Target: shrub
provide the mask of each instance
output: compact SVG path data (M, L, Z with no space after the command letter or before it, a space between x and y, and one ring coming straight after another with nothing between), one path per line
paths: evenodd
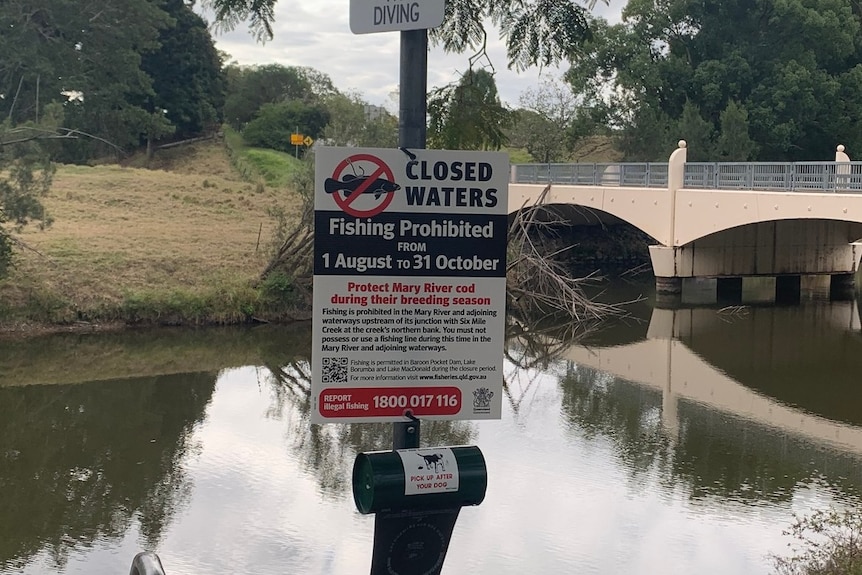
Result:
M796 542L788 545L793 549L789 557L773 557L776 573L780 575L862 575L862 511L856 510L839 511L832 509L826 511L818 511L809 516L797 519L784 534L793 536Z

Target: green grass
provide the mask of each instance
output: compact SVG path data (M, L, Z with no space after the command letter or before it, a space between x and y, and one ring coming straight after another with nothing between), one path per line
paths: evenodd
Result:
M290 154L272 149L250 147L245 144L241 134L229 127L225 127L225 140L230 151L233 164L246 180L254 182L263 179L268 185L276 187L288 187L295 173L302 168L302 162Z
M283 187L289 186L295 173L302 168L302 162L291 155L276 150L257 148L247 148L244 152L245 157L257 170L270 186Z

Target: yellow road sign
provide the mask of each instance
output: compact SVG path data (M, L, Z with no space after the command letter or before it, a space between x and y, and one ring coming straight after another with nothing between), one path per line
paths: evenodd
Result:
M308 139L302 134L296 133L292 133L290 141L291 145L303 145L304 143L304 139Z
M309 136L305 136L305 137L302 143L306 146L309 147L313 144L314 140Z

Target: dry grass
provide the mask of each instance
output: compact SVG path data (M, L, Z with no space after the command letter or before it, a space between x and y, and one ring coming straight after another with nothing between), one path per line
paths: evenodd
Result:
M163 151L153 164L160 169L144 169L112 165L59 167L50 193L43 203L55 219L55 225L44 231L29 227L19 236L32 250L20 251L16 270L0 286L0 309L13 310L56 305L61 316L47 319L72 321L80 317L104 319L129 299L155 293L182 293L189 297L221 291L225 294L245 291L267 263L275 221L267 214L269 208L290 203L290 192L243 181L231 166L223 143L215 140L184 149Z

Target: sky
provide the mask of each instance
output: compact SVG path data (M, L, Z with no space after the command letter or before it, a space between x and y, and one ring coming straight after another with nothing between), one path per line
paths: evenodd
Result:
M396 111L399 68L399 32L353 35L349 25L349 0L315 0L304 2L293 0L280 0L277 5L273 39L263 44L256 41L244 25L229 33L216 33L215 38L217 48L227 53L241 65L268 64L275 63L287 66L308 66L328 74L341 92L357 91L370 103ZM496 78L501 101L516 107L520 94L538 82L540 73L557 77L566 69L530 70L520 73L508 69L505 47L497 30L489 30L487 52L496 72ZM438 47L432 47L428 59L428 89L443 86L455 80L467 69L469 54L448 54ZM626 0L609 0L609 6L600 0L593 11L595 15L617 22Z

